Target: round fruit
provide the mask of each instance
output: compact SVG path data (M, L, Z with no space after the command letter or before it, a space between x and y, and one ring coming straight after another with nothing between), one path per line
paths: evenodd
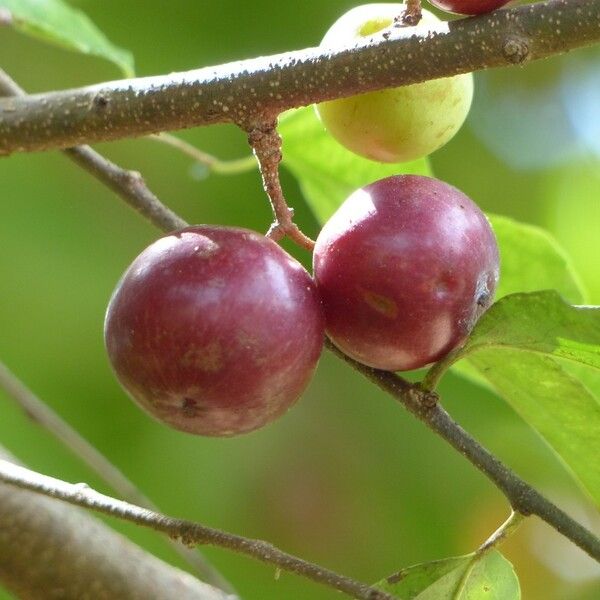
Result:
M487 13L507 4L511 0L429 0L431 4L443 10L459 14L470 15L475 15Z
M321 302L312 279L302 266L271 240L249 230L212 226L196 226L174 232L154 242L137 257L119 282L108 306L105 323L105 342L112 365L120 382L134 399L158 420L185 432L213 436L227 436L254 430L277 418L297 400L311 378L322 349L324 324Z
M329 101L317 105L317 112L327 131L341 144L356 154L381 162L405 162L426 156L446 144L457 132L466 118L470 108L473 94L473 79L471 73L451 77ZM344 14L330 29L321 43L322 47L347 46L362 38L371 36L391 26L395 18L402 14L405 8L404 4L369 4L357 7ZM423 17L418 26L398 28L398 34L408 38L414 35L426 35L431 25L439 27L440 21L433 14L423 10Z
M421 367L439 359L463 341L479 317L491 304L498 280L499 258L495 236L484 214L466 195L448 184L428 177L408 175L382 179L354 192L324 226L317 240L314 255L315 279L325 307L326 330L334 344L351 357L370 366L387 370L407 370Z

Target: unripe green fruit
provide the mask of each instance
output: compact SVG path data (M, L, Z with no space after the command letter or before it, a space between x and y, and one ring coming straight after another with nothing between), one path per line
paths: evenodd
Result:
M317 112L328 132L341 144L358 155L381 162L404 162L417 159L432 153L447 143L461 127L470 109L473 92L473 79L471 73L339 99L322 103L317 106ZM329 29L320 46L331 48L350 45L360 39L372 36L392 25L395 17L400 16L406 7L401 3L386 4L377 3L356 7L345 14ZM423 18L417 27L403 27L398 29L398 33L408 38L416 34L421 35L433 28L446 27L433 13L423 10ZM396 57L394 66L388 64L388 68L410 67L410 57Z

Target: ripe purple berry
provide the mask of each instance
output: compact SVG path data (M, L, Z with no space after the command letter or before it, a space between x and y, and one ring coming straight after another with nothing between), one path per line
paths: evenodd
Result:
M249 230L212 226L195 226L169 234L153 243L137 257L119 282L108 307L105 323L105 341L111 363L118 378L133 399L157 419L179 430L200 435L225 436L252 431L272 421L287 410L302 393L311 378L322 349L324 325L321 303L313 281L302 266L271 240Z
M492 302L499 274L499 256L495 237L486 217L470 199L456 188L433 178L409 175L388 177L355 191L324 226L317 240L314 255L314 274L325 310L327 332L333 342L344 352L360 362L377 368L396 371L418 368L439 359L462 342L469 333L480 315Z

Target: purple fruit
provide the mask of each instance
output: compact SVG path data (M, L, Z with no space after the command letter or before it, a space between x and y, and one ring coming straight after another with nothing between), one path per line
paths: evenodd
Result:
M492 11L507 4L511 0L430 0L431 4L446 11L466 15L475 15L487 13Z
M484 214L466 195L448 184L428 177L407 175L390 177L371 184L354 192L326 224L318 237L314 253L315 278L325 309L327 334L344 353L365 364L385 370L407 370L421 367L441 358L465 339L479 317L492 303L499 272L499 257L495 236Z
M105 342L112 365L119 380L132 397L155 418L179 430L200 435L225 436L252 431L274 420L288 409L302 393L311 378L322 349L324 326L321 302L312 279L302 266L271 240L249 230L212 226L194 226L170 234L156 241L140 254L122 277L108 306L105 323Z

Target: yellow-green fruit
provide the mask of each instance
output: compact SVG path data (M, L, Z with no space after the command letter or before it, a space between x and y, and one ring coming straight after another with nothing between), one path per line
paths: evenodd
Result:
M320 103L316 108L322 122L329 133L344 146L355 153L370 159L382 162L405 162L426 156L446 144L460 128L469 112L473 93L473 79L471 73L456 76ZM401 15L405 8L405 4L395 3L391 4L375 3L360 6L352 9L335 22L324 37L321 46L331 48L350 45L358 40L379 35L393 24L394 18ZM423 17L418 26L398 28L394 34L410 37L416 34L420 36L432 29L438 30L447 26L431 13L423 10ZM396 66L403 62L410 67L410 57L397 57Z

